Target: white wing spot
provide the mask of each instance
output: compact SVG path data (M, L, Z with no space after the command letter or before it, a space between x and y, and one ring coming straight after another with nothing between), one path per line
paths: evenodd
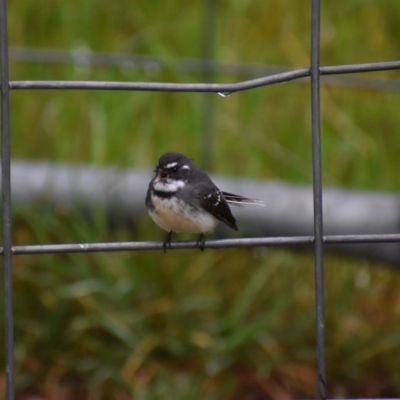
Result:
M215 194L211 193L204 197L209 201L210 201L210 204L217 207L221 200L221 196L220 192L217 192L216 195L216 197L214 201L212 201L214 195Z

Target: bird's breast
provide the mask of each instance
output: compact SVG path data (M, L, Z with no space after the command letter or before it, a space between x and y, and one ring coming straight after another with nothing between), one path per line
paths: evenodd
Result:
M164 198L151 194L151 200L155 209L149 209L149 214L156 224L167 231L181 232L186 233L204 233L213 231L217 223L217 219L205 210L192 207L188 205L177 197L173 196L169 198Z

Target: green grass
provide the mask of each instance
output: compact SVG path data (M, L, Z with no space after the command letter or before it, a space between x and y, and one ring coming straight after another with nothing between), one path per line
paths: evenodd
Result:
M48 398L133 399L218 399L315 397L314 275L312 254L281 249L237 249L200 252L195 251L77 254L14 257L17 387L22 399L35 394ZM201 106L204 94L175 93L60 91L12 91L12 157L151 169L161 153L176 149L201 160ZM328 255L326 259L326 292L328 396L368 397L400 395L398 372L399 272L364 260ZM150 1L101 3L88 0L82 3L52 2L39 10L32 0L23 0L9 4L9 35L11 45L69 49L85 47L98 51L150 54L167 58L201 56L202 7L200 3ZM311 159L309 85L293 82L220 97L214 94L215 111L213 161L214 173L311 184ZM352 188L399 191L398 172L400 101L397 93L324 85L321 91L324 183ZM237 1L217 5L216 32L216 58L220 61L262 63L303 68L309 64L309 3L274 0L266 3ZM398 58L400 2L389 0L385 2L355 1L339 5L323 1L322 36L322 65L390 60ZM48 210L45 205L37 204L25 209L15 209L14 243L19 244L161 239L163 233L145 217L134 230L109 228L101 209L91 224L74 212ZM161 72L14 63L10 67L11 79L69 79L201 82L202 76L181 73L172 67ZM365 75L398 78L396 71ZM235 81L241 77L218 76L218 81Z

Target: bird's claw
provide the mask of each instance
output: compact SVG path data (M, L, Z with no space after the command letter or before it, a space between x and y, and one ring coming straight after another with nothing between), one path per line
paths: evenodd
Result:
M203 233L202 232L197 242L196 243L196 247L200 247L198 248L200 249L202 253L203 252L205 248L205 237Z
M162 247L165 254L168 247L171 249L171 242L173 231L170 231L167 235L164 241Z

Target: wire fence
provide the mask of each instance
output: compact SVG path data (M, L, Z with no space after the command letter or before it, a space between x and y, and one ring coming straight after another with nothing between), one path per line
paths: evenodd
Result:
M6 400L15 399L14 352L13 276L12 269L13 256L21 254L41 254L65 252L81 252L162 250L162 242L133 242L58 244L46 244L19 246L12 246L12 209L10 167L11 163L10 142L10 90L41 89L82 90L126 90L149 91L200 92L215 92L225 96L235 92L309 77L311 86L312 152L314 219L314 235L310 236L208 240L205 247L218 248L257 246L310 245L314 246L315 272L315 303L317 351L317 377L318 399L326 399L326 360L324 294L324 243L361 243L400 242L400 234L337 235L324 237L323 230L321 145L320 114L320 76L400 69L400 61L320 67L320 0L311 0L311 43L310 68L281 72L259 78L232 83L213 83L213 74L205 73L204 78L208 83L165 83L131 82L79 81L9 81L9 50L7 32L7 13L6 0L0 0L1 112L2 162L2 186L3 246L1 250L4 268L5 350ZM184 249L197 247L195 241L172 242L171 249ZM211 20L213 1L207 0L205 4L205 20ZM204 55L207 63L212 61L213 48L205 44ZM212 41L212 23L205 23L204 30L208 36L208 42Z

